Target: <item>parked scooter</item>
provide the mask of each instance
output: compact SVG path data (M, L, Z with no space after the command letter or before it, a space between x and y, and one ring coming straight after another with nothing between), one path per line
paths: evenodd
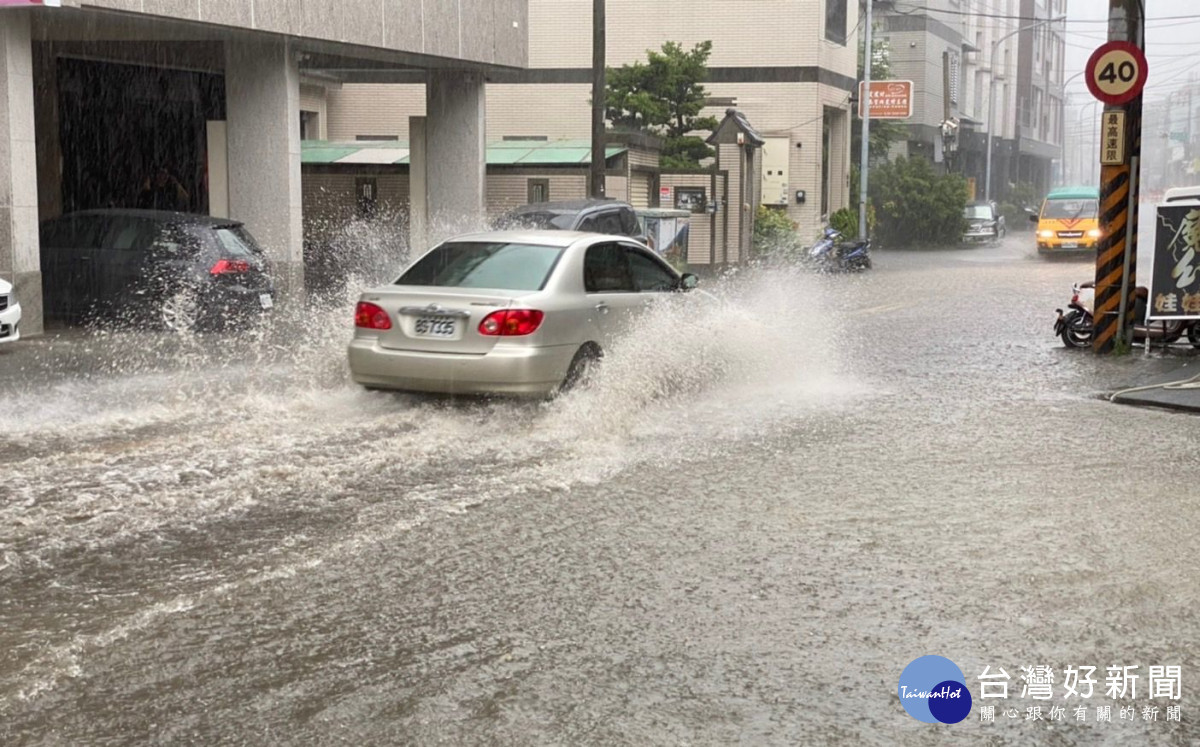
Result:
M831 227L826 227L821 238L808 251L808 263L819 271L830 272L859 272L872 268L869 240L850 242L842 242L843 234Z
M1055 335L1062 338L1064 345L1071 348L1091 347L1093 332L1094 281L1073 285L1071 299L1068 305L1069 311L1065 313L1062 309L1056 309ZM1134 291L1135 316L1142 321L1134 326L1133 343L1144 343L1147 339L1152 343L1171 344L1186 335L1189 343L1200 350L1200 324L1192 320L1169 320L1161 322L1145 322L1145 312L1148 290L1140 285Z

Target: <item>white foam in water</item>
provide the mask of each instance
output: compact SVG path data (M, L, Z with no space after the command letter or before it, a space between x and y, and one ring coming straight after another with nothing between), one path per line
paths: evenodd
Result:
M494 402L455 406L414 396L364 392L349 381L344 358L357 288L319 305L279 314L258 330L232 337L204 336L180 341L175 335L115 332L96 338L104 373L6 394L0 413L0 439L33 451L34 457L9 465L0 524L11 528L0 541L9 569L26 560L46 561L54 550L107 543L132 533L193 525L275 501L318 512L344 487L375 473L408 473L469 458L458 485L432 485L427 490L462 502L514 488L559 487L597 479L627 465L631 457L667 459L722 447L739 433L760 431L848 390L839 379L834 329L823 312L819 283L805 276L774 270L706 284L706 292L667 297L642 316L630 334L614 345L587 386L545 404Z
M62 562L87 562L87 553L137 538L168 537L215 521L233 522L255 507L316 516L332 511L352 519L353 531L289 546L285 536L255 566L254 577L358 549L421 527L431 516L460 513L480 503L523 493L568 491L573 485L594 484L621 470L726 453L732 443L851 400L855 392L840 369L836 327L825 312L820 281L782 269L751 272L703 284L704 293L669 296L650 308L614 347L585 386L546 403L497 401L448 402L402 394L365 392L349 381L344 352L352 331L353 306L360 288L394 278L403 262L394 241L352 270L358 280L303 307L279 308L264 326L232 336L105 331L74 344L93 347L89 372L32 382L0 396L0 456L12 449L0 487L0 579ZM54 684L59 672L72 677L86 651L106 644L107 636L48 641L53 657L42 657L15 686L33 696ZM239 577L212 578L213 587L167 598L111 630L135 630L179 609L169 599L239 583Z

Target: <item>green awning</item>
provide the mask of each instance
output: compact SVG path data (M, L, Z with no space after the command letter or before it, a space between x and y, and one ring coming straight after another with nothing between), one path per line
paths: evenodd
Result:
M590 144L587 140L528 140L502 141L488 144L486 152L487 165L509 166L514 165L573 166L590 164ZM405 165L409 163L409 144L405 141L360 141L347 143L307 140L302 142L302 164ZM607 146L605 158L612 158L627 151L625 146Z

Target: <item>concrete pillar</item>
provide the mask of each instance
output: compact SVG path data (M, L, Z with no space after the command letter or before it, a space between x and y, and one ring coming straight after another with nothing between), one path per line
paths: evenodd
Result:
M426 149L426 187L429 240L439 240L454 233L484 228L486 191L486 113L485 82L482 74L462 71L430 70L426 91L427 96L425 141Z
M23 336L41 334L43 330L43 312L38 231L38 204L34 110L34 91L29 14L25 11L5 10L0 29L0 276L13 282L23 317L20 327Z
M229 200L230 217L244 222L263 247L272 265L278 288L285 299L303 295L303 241L300 132L299 127L299 70L296 56L287 41L265 37L249 42L227 42L225 85L226 92Z
M427 163L426 119L422 116L409 116L409 221L408 251L410 259L415 259L428 249L428 223L429 219L426 171Z

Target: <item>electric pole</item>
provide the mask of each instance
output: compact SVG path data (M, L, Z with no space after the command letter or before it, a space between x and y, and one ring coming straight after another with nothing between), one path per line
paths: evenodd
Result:
M605 195L605 168L606 152L605 141L606 37L605 0L593 0L593 61L591 143L591 160L589 172L589 197L602 199Z
M861 133L860 192L859 199L859 240L868 239L867 209L869 172L869 150L871 103L872 43L872 8L873 0L865 0L865 23L864 58L863 62L864 72L863 88L860 94L860 104L862 116Z
M1134 304L1130 303L1131 292L1136 284L1136 273L1139 176L1143 96L1139 91L1135 97L1117 105L1105 105L1104 126L1100 132L1100 195L1099 214L1102 236L1098 245L1096 264L1093 348L1098 355L1128 350L1134 319ZM1109 0L1109 42L1126 42L1144 51L1144 18L1141 11L1142 0ZM1136 65L1126 62L1115 67L1111 62L1096 73L1100 80L1125 81L1124 72L1136 72Z

